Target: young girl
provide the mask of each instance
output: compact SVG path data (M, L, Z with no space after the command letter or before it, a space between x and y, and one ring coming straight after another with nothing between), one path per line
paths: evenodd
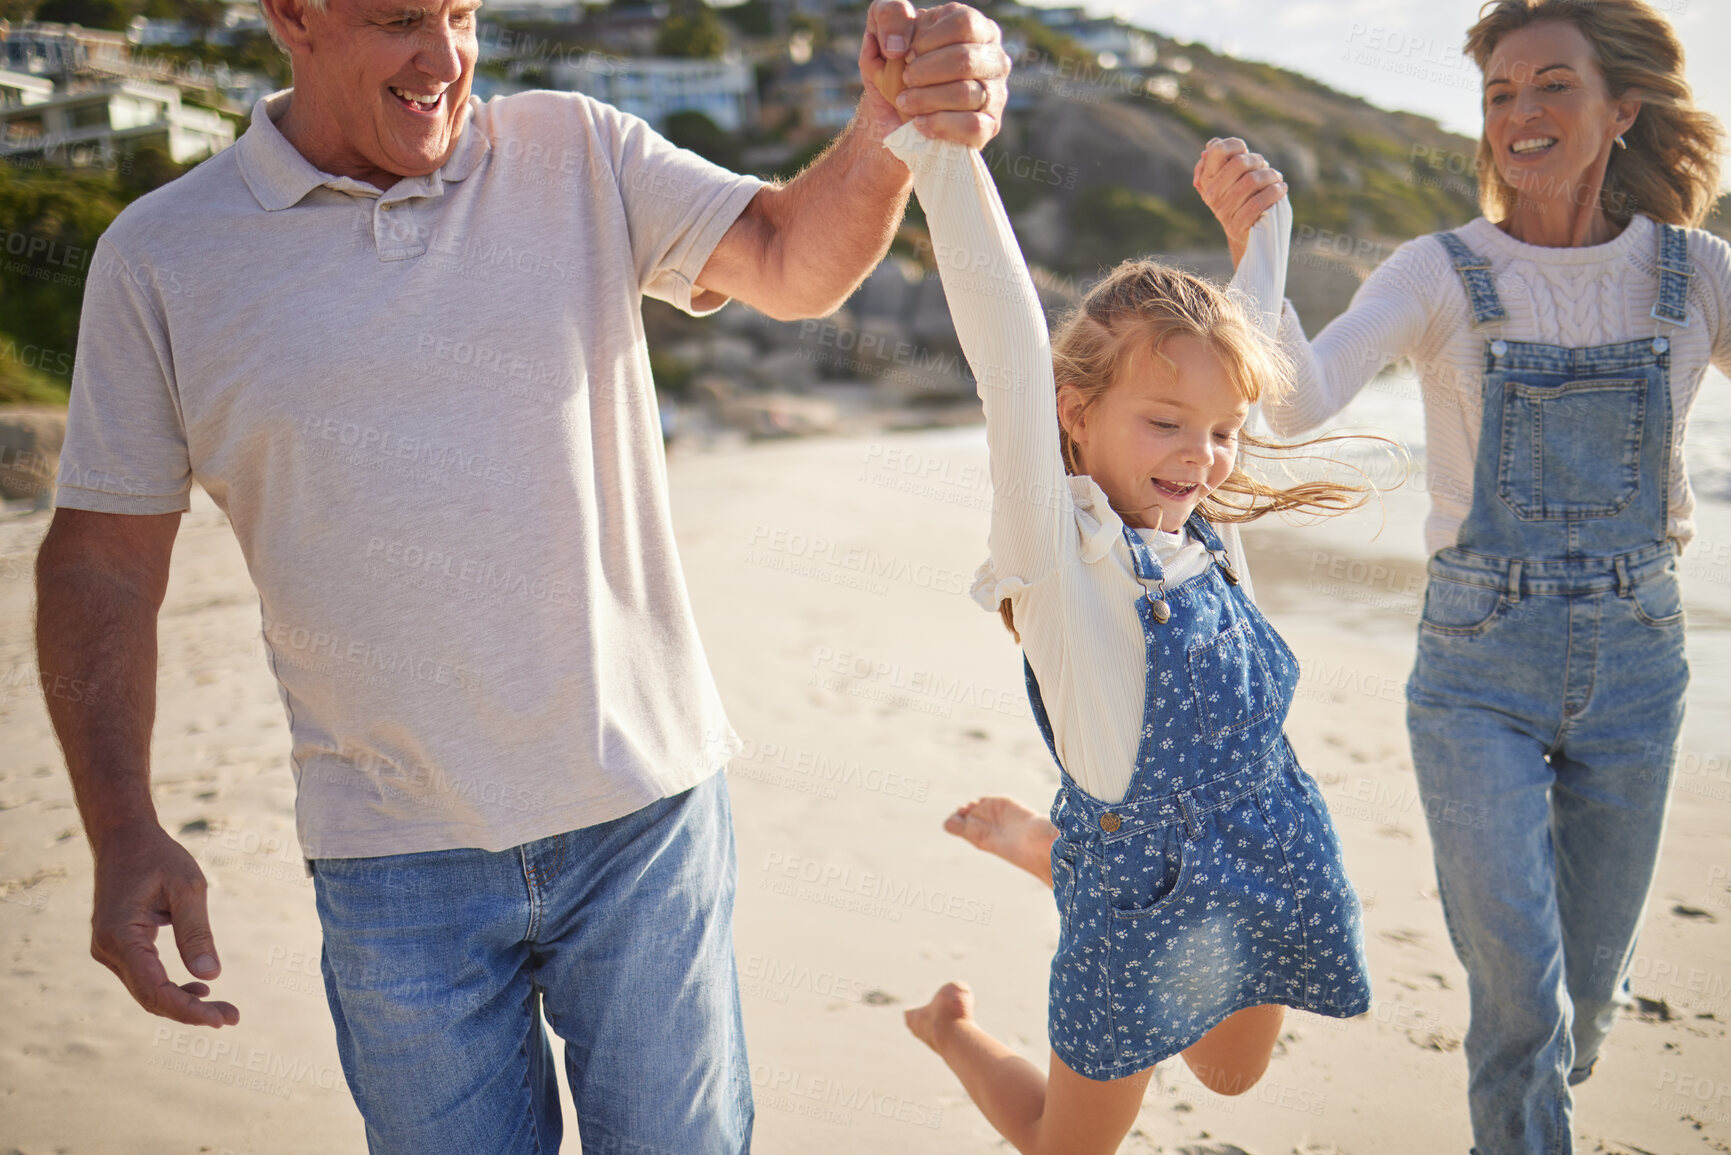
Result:
M1200 279L1147 261L1126 262L1093 289L1053 343L1000 201L979 154L924 138L906 125L885 142L912 169L957 330L985 401L994 493L990 551L974 596L1002 614L1024 648L1033 711L1063 773L1050 824L1009 799L989 798L961 810L947 825L1053 886L1062 928L1049 988L1050 1073L1046 1075L975 1025L968 988L954 982L907 1016L908 1027L947 1061L990 1122L1021 1152L1113 1152L1133 1123L1154 1065L1181 1052L1208 1087L1237 1094L1260 1078L1277 1039L1285 1005L1345 1018L1369 1007L1358 901L1342 870L1337 839L1316 786L1298 765L1281 729L1297 678L1297 661L1251 602L1213 521L1242 521L1278 509L1333 511L1356 505L1354 491L1321 482L1279 491L1250 479L1236 462L1250 405L1275 393L1285 379L1277 352L1246 311ZM1284 249L1290 216L1283 199L1265 217L1252 243ZM1282 284L1255 287L1269 314L1278 311ZM1284 251L1246 268L1285 270Z

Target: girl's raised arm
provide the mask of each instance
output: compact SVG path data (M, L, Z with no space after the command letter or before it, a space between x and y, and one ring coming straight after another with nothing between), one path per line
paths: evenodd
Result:
M1321 424L1340 410L1386 366L1418 350L1434 312L1438 277L1417 267L1424 264L1423 239L1403 245L1363 283L1346 312L1329 324L1314 341L1308 339L1289 301L1280 307L1289 252L1290 204L1282 176L1237 138L1212 141L1197 163L1193 183L1226 232L1238 268L1233 283L1262 302L1263 320L1278 317L1278 335L1281 347L1294 364L1293 386L1282 400L1263 404L1262 412L1277 434L1296 435ZM1276 231L1269 226L1280 209L1287 215Z
M1265 210L1250 230L1244 255L1239 261L1228 292L1246 307L1253 319L1267 336L1276 337L1282 321L1289 253L1292 214L1290 201L1284 197Z
M1274 338L1281 324L1289 251L1292 213L1289 199L1284 196L1264 211L1248 232L1244 254L1239 261L1228 293L1242 303L1265 334ZM1216 527L1248 595L1255 598L1250 570L1237 524L1223 521Z
M1043 311L998 193L978 152L951 143L926 139L910 122L890 135L884 143L911 169L954 325L984 405L994 497L989 545L1000 592L1009 579L1031 586L1053 572L1060 549L1078 547L1069 487L1060 452L1050 340Z

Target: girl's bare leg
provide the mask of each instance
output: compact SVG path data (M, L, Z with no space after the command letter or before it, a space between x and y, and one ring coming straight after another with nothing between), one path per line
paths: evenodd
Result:
M1032 874L1048 887L1052 885L1050 869L1050 850L1058 834L1057 828L1044 816L1035 812L1015 799L1002 796L987 796L963 805L944 822L944 830L965 839L978 848L994 854Z
M1203 1085L1217 1094L1231 1096L1242 1094L1256 1084L1265 1072L1283 1025L1285 1008L1279 1005L1258 1005L1235 1012L1213 1028L1201 1039L1181 1054L1185 1062Z
M972 993L964 983L950 983L941 988L929 1004L904 1012L909 1029L937 1052L954 1072L989 1122L1023 1155L1112 1155L1134 1123L1153 1068L1110 1082L1093 1081L1073 1072L1055 1053L1050 1055L1048 1076L979 1027L972 1017Z
M1220 1095L1239 1095L1255 1084L1265 1072L1284 1021L1284 1008L1275 1004L1243 1009L1228 1017L1182 1054L1186 1062L1204 1086ZM1059 832L1049 820L1016 800L1001 796L988 796L963 805L943 823L946 830L1027 871L1050 888L1050 849ZM928 1007L908 1012L911 1029L913 1016L937 1006L951 987L944 988Z

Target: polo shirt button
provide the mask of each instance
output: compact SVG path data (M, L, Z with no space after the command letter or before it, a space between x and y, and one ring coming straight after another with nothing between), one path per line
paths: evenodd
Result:
M394 203L388 203L380 206L380 211L389 212L395 207Z
M1107 833L1117 832L1121 825L1121 817L1114 813L1109 811L1102 814L1099 821L1100 827Z

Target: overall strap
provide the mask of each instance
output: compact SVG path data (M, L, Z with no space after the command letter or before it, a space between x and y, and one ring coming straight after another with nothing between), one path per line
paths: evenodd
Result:
M1124 537L1131 553L1134 571L1137 577L1144 581L1164 582L1164 569L1145 541L1126 524L1123 528Z
M1212 557L1228 584L1234 586L1239 585L1239 578L1226 552L1225 546L1212 526L1202 515L1200 510L1195 510L1186 523L1186 527Z
M1489 260L1476 255L1453 231L1434 234L1451 256L1454 266L1464 285L1473 313L1473 324L1475 328L1494 322L1507 320L1508 315L1495 288Z
M1652 318L1680 327L1689 326L1686 309L1689 280L1694 274L1688 255L1688 235L1686 230L1673 225L1661 223L1659 261L1660 287L1658 301L1651 313Z
M1210 554L1218 554L1223 551L1224 546L1212 527L1203 517L1199 511L1193 511L1186 523L1186 527L1190 532L1204 547Z
M1038 727L1050 751L1062 774L1067 777L1055 745L1055 736L1037 679L1024 652L1024 681L1031 708Z

